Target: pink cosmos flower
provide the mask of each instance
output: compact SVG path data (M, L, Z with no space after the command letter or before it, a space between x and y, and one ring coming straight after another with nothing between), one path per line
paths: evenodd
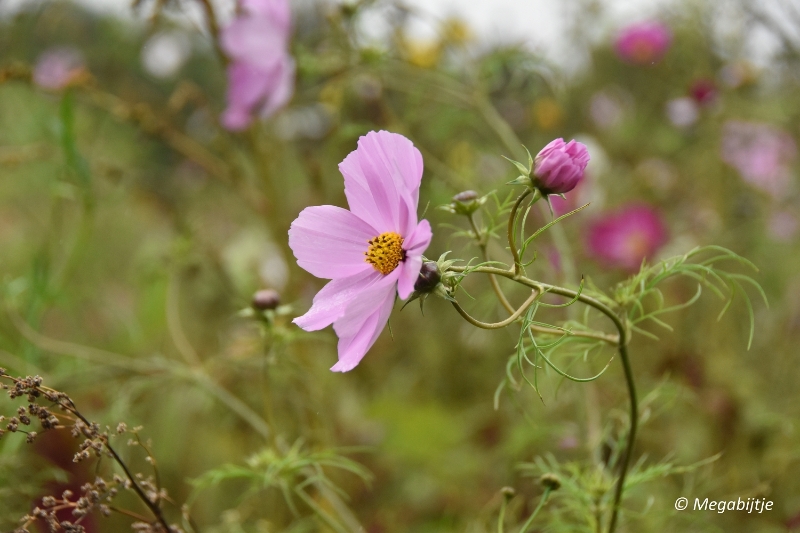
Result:
M621 268L628 271L638 271L643 259L653 255L667 242L667 230L661 218L651 207L644 205L629 205L621 210L607 215L593 223L588 230L587 248L592 256L606 266Z
M40 88L57 91L65 88L85 72L84 60L80 52L74 48L66 47L55 47L47 50L38 57L33 73L33 80Z
M242 130L250 124L254 114L266 119L287 103L291 97L294 89L295 64L288 50L291 26L291 15L288 0L242 0L244 14L236 19L222 31L220 38L221 47L231 60L228 70L228 105L222 116L222 125L231 130Z
M536 184L544 194L561 194L571 191L583 178L585 169L590 159L588 151L585 145L574 140L566 144L563 139L559 138L552 141L541 150L535 158L533 173L536 179Z
M672 36L670 29L661 22L653 21L634 24L623 28L618 34L614 44L615 50L619 58L628 63L642 66L655 64L661 60L671 44Z
M729 121L724 125L721 152L722 160L737 169L745 181L775 197L780 197L787 193L792 181L791 166L797 155L797 148L794 139L786 132L769 124L740 121Z
M293 322L308 332L332 325L338 337L338 362L330 370L344 372L355 367L374 343L386 324L397 293L403 300L411 294L422 265L422 254L429 244L432 236L431 227L427 220L417 221L417 211L419 188L423 170L422 156L408 139L398 134L381 131L369 133L359 139L357 149L349 154L339 165L345 184L345 195L351 210L328 205L308 207L302 211L289 229L289 244L300 266L315 276L332 280L315 296L311 309Z

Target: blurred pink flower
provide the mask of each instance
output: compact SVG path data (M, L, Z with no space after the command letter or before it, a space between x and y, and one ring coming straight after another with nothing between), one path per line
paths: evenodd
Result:
M55 47L47 50L38 57L33 73L33 80L39 87L53 91L64 89L86 71L82 55L78 50L68 47Z
M797 148L794 139L786 132L769 124L731 120L724 125L721 149L721 157L723 161L737 169L744 180L754 186L776 197L783 196L789 189L791 182L791 166L797 155Z
M649 21L630 25L622 29L618 34L614 44L615 50L619 58L628 63L636 65L651 65L660 61L665 54L671 44L672 36L670 29L662 23L657 21Z
M771 215L768 224L768 234L773 240L781 242L787 242L792 240L797 233L800 222L795 214L787 210L775 212Z
M244 14L235 19L221 32L220 45L232 62L228 65L228 105L222 116L222 125L231 130L243 130L249 125L255 114L266 119L289 102L294 89L295 63L288 50L291 25L291 15L288 0L243 0L242 5Z
M535 156L534 169L535 183L544 194L561 194L571 191L583 178L585 169L590 159L588 151L585 145L574 140L566 144L562 138L557 138L547 145Z
M587 246L589 253L601 263L607 266L621 268L628 271L638 270L644 258L653 256L667 241L667 230L660 216L652 207L640 204L633 204L613 213L609 213L592 224L588 231Z
M302 211L289 229L289 244L300 266L315 276L332 280L315 297L311 309L293 322L307 331L319 330L331 324L339 338L338 361L330 370L345 372L356 366L375 342L388 320L396 295L405 300L411 294L422 265L422 254L429 244L432 236L430 225L427 220L417 221L418 196L423 167L421 154L408 139L398 134L381 131L369 133L359 139L357 149L349 154L338 166L345 180L345 193L350 210L328 205L308 207Z

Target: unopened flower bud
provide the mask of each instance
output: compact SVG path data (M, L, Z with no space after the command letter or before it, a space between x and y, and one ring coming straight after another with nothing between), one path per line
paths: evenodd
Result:
M459 193L453 196L451 205L449 210L458 214L469 215L475 212L483 204L477 192L472 190L468 190Z
M539 152L535 158L533 171L534 183L543 194L562 194L570 191L577 186L583 178L585 169L590 159L586 146L573 140L566 144L563 139L559 138L552 141Z
M425 261L422 265L419 275L414 285L414 290L418 292L425 293L433 291L441 280L441 275L437 263L432 261Z
M540 484L546 488L552 490L557 490L560 488L561 484L560 480L556 474L551 473L547 473L542 475L540 479Z
M516 492L514 488L512 487L506 486L500 489L500 491L506 500L509 500L515 496Z
M280 296L277 291L269 289L264 289L256 292L253 297L252 302L253 307L258 310L273 310L277 308L280 303Z
M477 200L479 196L477 192L472 190L469 190L458 193L453 198L453 202L460 202L462 203Z

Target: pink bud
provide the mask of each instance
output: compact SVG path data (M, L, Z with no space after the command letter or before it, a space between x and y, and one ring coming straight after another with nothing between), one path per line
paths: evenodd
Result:
M559 138L552 141L537 154L534 164L535 185L540 189L543 194L561 194L571 191L583 178L585 169L590 159L586 146L573 140L566 144L563 139Z

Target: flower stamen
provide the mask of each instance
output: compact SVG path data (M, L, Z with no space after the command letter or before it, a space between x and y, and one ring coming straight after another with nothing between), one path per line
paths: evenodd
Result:
M371 264L378 271L385 275L391 273L405 258L405 251L402 247L404 239L399 234L392 232L386 232L368 241L369 247L365 254L365 261Z

